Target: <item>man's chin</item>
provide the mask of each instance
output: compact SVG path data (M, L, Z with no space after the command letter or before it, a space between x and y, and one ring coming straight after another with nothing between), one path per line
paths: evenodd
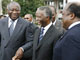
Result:
M12 20L15 20L19 17L13 17Z
M12 18L12 20L16 20L18 18Z

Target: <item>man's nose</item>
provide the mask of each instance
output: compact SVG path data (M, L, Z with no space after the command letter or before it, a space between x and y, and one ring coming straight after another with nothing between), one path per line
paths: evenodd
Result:
M14 10L13 13L14 13L18 12Z

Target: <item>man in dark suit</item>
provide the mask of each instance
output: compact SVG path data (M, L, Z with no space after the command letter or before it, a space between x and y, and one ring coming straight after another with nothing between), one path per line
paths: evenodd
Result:
M52 60L52 58L53 52L52 54L53 50L53 45L55 45L56 40L59 39L60 35L59 31L54 27L51 21L52 15L52 13L49 7L45 6L41 6L43 7L39 7L36 12L36 20L38 20L41 25L41 28L36 30L34 37L33 50L33 59L31 60Z
M59 20L58 17L56 19L57 13L55 9L55 6L49 6L52 12L52 21L54 26L63 34L65 32L65 28L64 30L62 20Z
M52 53L54 53L53 60L80 60L80 3L68 3L63 10L63 20L64 24L63 24L65 29L69 29L67 31L60 40L58 40L54 48L54 52Z
M34 29L33 33L38 27L36 24L35 25L33 21L34 21L33 15L31 14L26 14L24 17L25 20L30 22L31 23L31 27L33 31Z
M29 21L29 22L33 23L33 15L31 14L26 14L24 17L24 19Z
M33 35L34 37L35 30L39 28L38 27L37 25L33 23L33 15L31 14L26 14L24 17L25 20L30 22L30 26L29 30L33 30L31 32ZM31 52L32 49L31 47L29 55L30 54L32 54L32 50ZM32 60L32 55L29 59L28 57L28 60ZM24 55L25 59L27 55L26 54L27 54L29 53L25 53L25 56Z
M3 18L5 19L0 20L0 40L1 50L1 54L0 58L1 56L0 60L12 60L12 58L15 54L17 58L22 58L22 60L24 56L23 56L26 51L27 53L26 57L27 56L26 58L31 57L27 55L30 53L28 53L29 49L33 48L32 47L32 43L33 37L32 30L29 29L30 25L31 24L27 21L26 21L20 17L19 18L20 10L21 10L20 5L16 2L11 2L11 3L7 5L7 8L9 17Z

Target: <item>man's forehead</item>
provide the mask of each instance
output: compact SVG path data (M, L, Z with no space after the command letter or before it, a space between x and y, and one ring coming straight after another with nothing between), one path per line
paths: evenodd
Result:
M45 13L45 10L37 10L36 13Z
M25 17L30 17L30 15L25 15Z

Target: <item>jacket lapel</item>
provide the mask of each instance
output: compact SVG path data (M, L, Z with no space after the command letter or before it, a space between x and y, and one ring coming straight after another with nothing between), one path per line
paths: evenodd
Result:
M45 39L46 40L50 37L53 30L53 26L52 24L46 33L43 38L38 45L36 49L37 50L40 48L43 43L45 43Z
M3 31L4 37L6 40L5 39L6 43L4 45L8 42L9 38L9 34L8 25L8 18L6 18L5 21L4 20L2 27L3 25Z
M18 35L20 28L21 30L22 24L21 19L19 18L16 24L15 28L11 37L9 38L12 39L13 39L17 37L17 33Z
M7 40L6 46L9 42L9 41L14 40L16 40L19 34L18 34L21 29L21 28L23 25L21 20L20 17L16 24L15 28L12 35L8 41Z
M34 39L35 48L37 48L38 44L39 37L40 31L40 29L38 29L37 31L36 29L36 34L34 35L36 35Z

